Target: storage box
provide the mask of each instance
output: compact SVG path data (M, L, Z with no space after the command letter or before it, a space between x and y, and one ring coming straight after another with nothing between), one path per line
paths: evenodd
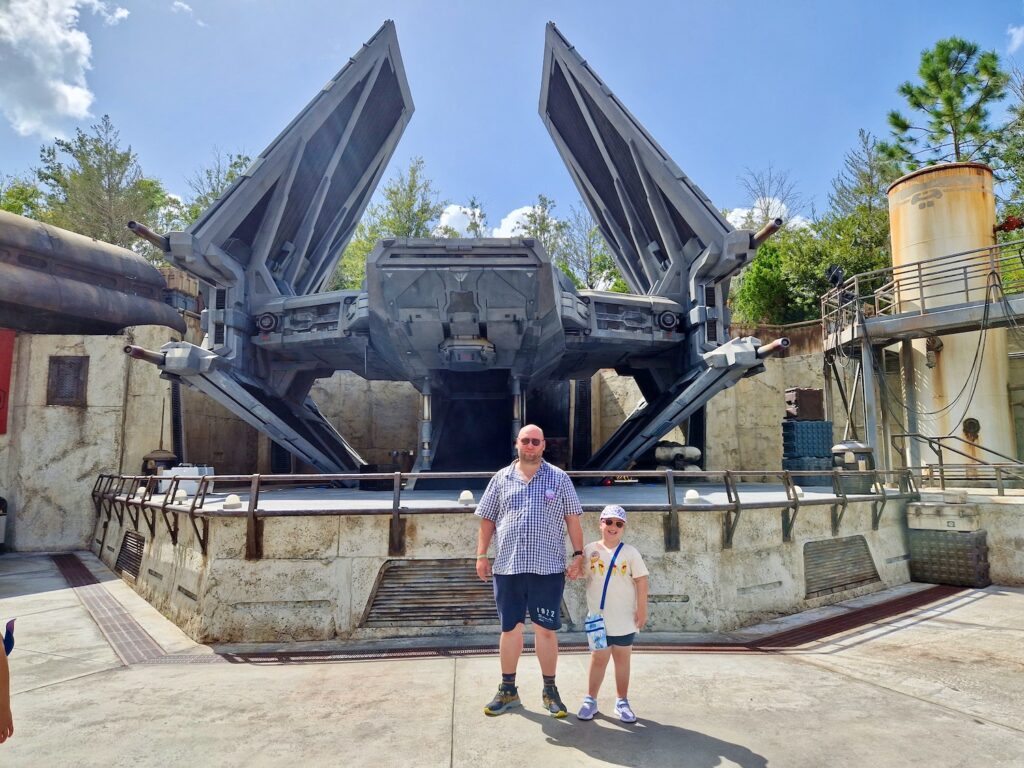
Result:
M825 420L823 390L812 388L790 388L785 391L786 411L786 417L790 419L820 421Z

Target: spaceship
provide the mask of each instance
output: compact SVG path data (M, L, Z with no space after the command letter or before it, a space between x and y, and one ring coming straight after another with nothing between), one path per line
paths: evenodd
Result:
M552 23L547 27L540 115L632 293L576 289L535 239L383 239L368 258L365 283L359 290L324 291L414 111L393 22L387 22L213 205L188 230L159 234L133 223L132 228L164 251L167 260L200 280L204 290L203 345L170 342L157 351L127 350L159 366L165 376L199 389L321 473L352 472L366 462L328 422L308 395L315 380L345 369L369 380L411 381L422 401L415 471L491 470L508 461L515 435L524 423L539 422L549 436L566 432L565 382L587 380L603 367L634 378L646 401L598 451L569 458L572 466L613 470L628 467L673 427L686 423L689 442L703 450L703 406L713 395L762 370L764 358L789 344L784 338L765 345L753 337L729 339L729 283L781 221L756 232L734 228L616 98Z

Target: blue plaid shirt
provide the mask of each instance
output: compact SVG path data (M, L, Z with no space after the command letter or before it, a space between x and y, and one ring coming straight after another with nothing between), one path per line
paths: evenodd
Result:
M544 575L563 572L566 567L565 540L566 536L565 517L582 515L582 507L572 484L566 473L542 460L539 469L528 484L517 473L517 460L494 475L479 502L475 514L496 524L494 543L496 553L492 572L503 575L529 573Z

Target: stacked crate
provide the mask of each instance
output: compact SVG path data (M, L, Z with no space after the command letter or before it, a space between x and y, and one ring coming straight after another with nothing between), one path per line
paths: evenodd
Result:
M991 584L986 530L968 532L910 529L908 533L910 548L910 576L913 581L980 588Z
M786 390L786 419L782 422L783 454L782 469L789 471L830 471L832 467L832 422L823 419L823 390L799 388ZM796 483L811 486L832 486L831 474L798 477Z

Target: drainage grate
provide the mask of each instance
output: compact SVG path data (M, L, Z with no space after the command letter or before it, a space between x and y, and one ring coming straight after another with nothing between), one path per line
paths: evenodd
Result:
M115 572L122 575L129 574L134 580L138 579L146 539L141 535L132 531L127 531L124 535L115 565Z
M806 543L804 547L804 562L806 597L810 598L842 591L867 584L881 581L864 536L857 535L848 537L811 542Z
M498 621L491 584L480 580L476 575L474 561L469 559L451 560L391 560L383 565L361 625L365 627L403 627L459 625L495 625Z

